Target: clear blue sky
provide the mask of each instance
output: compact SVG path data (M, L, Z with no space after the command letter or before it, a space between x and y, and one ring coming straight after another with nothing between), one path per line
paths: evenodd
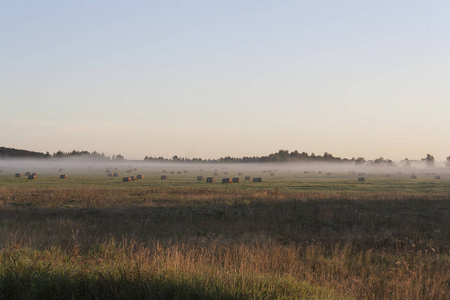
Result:
M2 1L0 12L0 146L42 151L96 150L111 155L120 153L127 158L141 159L145 156L182 156L212 158L228 155L235 156L264 155L283 149L322 153L326 151L341 157L362 156L369 160L381 156L392 159L420 158L431 152L440 161L450 154L450 1L200 1Z

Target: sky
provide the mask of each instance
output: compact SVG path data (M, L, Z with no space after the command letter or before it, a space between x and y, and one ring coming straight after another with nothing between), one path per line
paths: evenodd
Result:
M303 151L320 155L327 152L340 157L388 158L394 160L424 158L428 152L438 160L444 160L450 153L450 1L333 1L216 1L212 0L198 1L39 1L1 0L0 5L0 146L46 152L81 150L102 152L108 155L121 154L130 159L142 159L146 156L219 158L227 155L236 157L268 155L281 149Z

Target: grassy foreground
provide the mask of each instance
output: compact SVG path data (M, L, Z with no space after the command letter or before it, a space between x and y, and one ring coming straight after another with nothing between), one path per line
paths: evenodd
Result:
M8 187L0 188L0 298L11 299L117 299L121 298L138 299L450 299L450 194L440 189L434 193L419 191L366 191L354 192L330 190L315 190L301 191L294 189L262 188L242 189L194 187L107 187Z

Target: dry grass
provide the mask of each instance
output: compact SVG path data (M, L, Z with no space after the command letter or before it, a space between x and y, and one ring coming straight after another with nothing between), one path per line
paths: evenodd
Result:
M2 268L0 272L0 295L19 297L30 294L40 298L46 298L45 290L32 289L38 283L63 297L86 298L104 297L115 298L127 297L231 299L288 298L450 299L450 207L449 194L410 192L311 192L282 191L278 189L244 190L180 188L113 188L60 188L22 189L8 188L0 190L0 237ZM50 282L57 282L68 288L61 290Z

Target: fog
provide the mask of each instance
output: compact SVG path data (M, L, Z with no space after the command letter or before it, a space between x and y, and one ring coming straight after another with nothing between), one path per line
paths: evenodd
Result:
M391 174L395 175L417 173L436 173L441 174L450 173L450 169L444 162L438 163L432 168L428 168L424 161L409 161L410 166L405 168L405 162L396 162L391 166L374 165L369 162L359 165L354 162L340 162L336 163L318 162L272 163L220 163L198 162L165 162L121 160L95 160L91 158L75 157L67 158L39 159L0 159L0 176L9 176L18 173L35 172L41 175L63 174L74 175L104 174L107 170L125 175L128 171L133 174L159 174L164 170L169 174L173 171L177 176L177 172L184 174L194 172L198 175L211 176L216 172L219 177L225 175L236 176L240 173L256 176L267 177L279 174L289 178L289 173L306 175L311 174L327 176L333 175L333 177L355 175L359 173L384 174Z

